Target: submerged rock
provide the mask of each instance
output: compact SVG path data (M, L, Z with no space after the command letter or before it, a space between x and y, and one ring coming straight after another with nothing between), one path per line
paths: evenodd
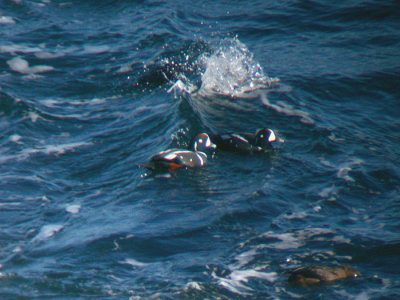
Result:
M361 273L359 271L352 267L344 265L337 267L331 267L315 265L313 266L303 267L292 271L288 279L289 283L294 284L305 286L321 283L330 283L336 281L336 280L361 276Z

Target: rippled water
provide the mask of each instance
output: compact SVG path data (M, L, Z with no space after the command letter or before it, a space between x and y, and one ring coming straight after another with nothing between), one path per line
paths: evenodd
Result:
M265 2L185 1L49 1L5 0L0 3L0 260L0 298L5 299L28 298L177 299L353 298L397 298L400 294L400 190L399 186L400 96L400 5L395 1L269 1ZM251 132L264 127L273 128L280 140L270 155L246 155L218 152L205 168L178 171L168 176L154 176L141 167L153 154L171 147L186 147L193 136L200 132ZM287 273L295 268L312 264L338 265L347 263L360 270L364 277L311 288L294 287L287 284Z

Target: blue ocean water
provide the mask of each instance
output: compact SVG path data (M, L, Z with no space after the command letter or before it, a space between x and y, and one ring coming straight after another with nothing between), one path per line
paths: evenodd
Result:
M400 4L394 1L111 1L1 0L0 9L0 299L92 299L289 299L293 298L322 299L394 299L400 297L400 149ZM219 133L228 131L251 132L263 127L272 128L280 139L272 153L264 155L244 155L219 151L204 168L177 171L167 176L156 176L140 166L156 153L171 147L186 147L193 136L201 132ZM347 264L359 269L362 277L309 288L291 286L287 282L288 271L311 264L336 265Z

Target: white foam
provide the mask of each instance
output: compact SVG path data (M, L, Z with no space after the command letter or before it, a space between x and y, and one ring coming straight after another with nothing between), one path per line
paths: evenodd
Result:
M318 194L320 197L325 198L329 196L334 195L337 193L337 189L334 184L332 186L328 187L325 188L321 190Z
M186 291L190 289L201 290L201 287L199 283L195 282L190 282L188 283L187 283L184 289Z
M288 219L301 219L305 218L309 216L305 211L301 211L301 212L287 213L283 215L283 218Z
M278 242L272 243L265 246L268 248L283 249L281 250L287 249L291 249L298 248L304 245L304 242L300 240L298 236L297 235L296 237L294 233L284 233L280 234L271 232L268 232L263 236L275 238L281 240Z
M286 102L280 101L275 104L271 103L268 99L266 93L260 93L261 100L263 104L267 106L280 113L282 113L288 116L295 116L300 117L300 121L306 124L313 124L315 123L313 119L311 118L309 113L302 111L298 109L294 109L291 105L284 103Z
M337 177L343 179L347 181L353 182L356 181L352 177L348 175L349 171L353 170L349 167L342 167L341 169L340 167L337 173Z
M55 145L47 145L43 147L35 148L28 148L23 150L20 154L24 156L37 153L52 154L63 154L67 151L70 151L76 148L89 145L92 145L92 143L88 143L83 142L79 143L74 143Z
M0 207L5 207L10 206L12 207L19 206L22 204L18 202L6 202L4 203L0 203Z
M341 179L343 179L349 182L354 182L355 180L354 178L349 175L349 172L353 170L353 166L357 166L363 164L364 162L363 160L356 157L354 157L342 163L333 163L329 161L324 159L320 159L321 164L327 167L337 170L337 177ZM331 192L335 194L335 191Z
M11 141L16 143L22 139L22 138L21 136L17 134L14 134L10 136L9 139Z
M348 174L351 170L352 172L352 166L356 165L360 165L364 163L365 162L361 159L357 158L353 158L348 161L340 165L337 172L337 177L345 180L350 182L354 182L356 180L349 175Z
M25 60L20 57L15 57L15 58L8 60L7 63L9 66L11 70L24 74L34 74L47 72L55 70L52 66L40 65L29 67L29 63Z
M22 250L21 246L19 246L15 247L12 251L14 253L18 253L22 252Z
M12 17L8 16L1 16L0 19L0 24L13 24L17 23L15 21Z
M272 248L285 250L286 249L294 249L299 248L305 245L306 241L307 241L312 237L322 235L330 234L334 233L331 230L323 228L310 228L302 230L292 233L277 233L270 231L263 234L262 237L271 238L275 238L281 241L264 244L260 244L256 247L257 249L262 248ZM321 236L317 238L320 240L332 240L332 237L326 237Z
M81 206L82 205L76 204L69 204L71 205L67 205L65 208L66 211L72 214L76 214L80 212Z
M61 57L65 56L65 54L61 52L55 53L47 52L45 51L42 51L35 53L35 56L40 59L52 59Z
M95 105L104 103L108 100L112 99L116 99L119 97L117 96L111 96L113 97L99 98L88 99L76 100L54 99L53 98L45 99L41 100L40 102L44 105L48 107L54 107L58 106L63 107L66 105L80 106L89 105ZM87 114L83 114L81 115L85 115Z
M277 273L275 272L265 273L267 272L262 272L252 269L248 269L246 270L236 270L229 274L228 278L217 277L215 273L212 275L219 280L219 284L232 292L240 294L247 294L246 290L247 291L254 290L244 284L249 281L249 278L259 278L270 282L274 282L277 278Z
M191 83L190 81L185 75L181 74L179 75L179 79L169 88L167 92L170 93L173 91L174 93L175 98L176 96L176 92L183 92L189 94L190 94L198 90L198 87Z
M43 75L33 74L32 73L30 74L24 75L23 78L29 80L36 80L44 78L44 76Z
M30 68L30 73L36 74L38 73L42 73L52 71L54 70L54 67L45 65L39 65L31 67Z
M116 72L119 73L124 73L131 72L132 70L132 68L130 64L126 64L128 65L124 65L119 68Z
M30 118L33 123L34 123L40 118L41 118L36 112L32 112L32 111L28 113L28 117Z
M251 250L246 251L236 256L235 259L238 263L233 266L235 267L233 268L238 269L249 263L256 254L256 250L255 249L251 249Z
M12 59L7 61L7 63L12 70L18 72L26 74L30 73L29 72L29 65L27 61L19 57L16 57Z
M18 53L33 53L37 52L42 50L41 49L37 47L25 46L27 45L19 44L10 44L12 45L0 46L0 52L3 53L9 53L13 54Z
M136 260L132 258L127 258L121 263L125 264L128 264L134 267L144 267L148 265L147 263L144 263Z
M83 53L86 54L98 54L102 53L107 52L111 49L110 48L109 46L99 46L85 45L83 49Z
M205 56L200 59L204 65L205 70L201 78L201 86L200 91L205 94L214 93L230 96L238 96L262 88L266 88L271 87L272 79L265 75L261 66L254 60L253 55L244 44L236 38L234 39L224 39L221 43L216 51L210 56Z
M44 225L41 229L37 236L32 240L32 242L37 241L42 241L51 237L55 235L55 233L56 233L63 229L63 226L61 225L56 224L53 224L49 225Z

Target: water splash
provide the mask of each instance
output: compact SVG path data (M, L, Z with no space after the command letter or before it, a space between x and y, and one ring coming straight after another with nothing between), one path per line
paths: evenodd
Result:
M226 38L218 43L213 51L208 51L199 56L196 62L196 67L192 68L199 70L200 81L200 85L196 85L183 74L178 75L176 80L168 91L170 93L182 92L186 94L196 94L203 97L209 97L215 95L233 97L245 97L250 93L259 89L267 89L279 82L279 78L272 78L267 76L264 72L260 64L255 61L253 55L246 46L237 39Z
M201 86L199 92L203 94L216 94L237 97L252 91L259 89L271 87L273 83L279 82L279 79L268 77L264 72L260 64L255 61L252 54L245 45L236 38L234 39L224 39L216 51L210 56L204 55L199 62L204 66L205 70L201 77Z

